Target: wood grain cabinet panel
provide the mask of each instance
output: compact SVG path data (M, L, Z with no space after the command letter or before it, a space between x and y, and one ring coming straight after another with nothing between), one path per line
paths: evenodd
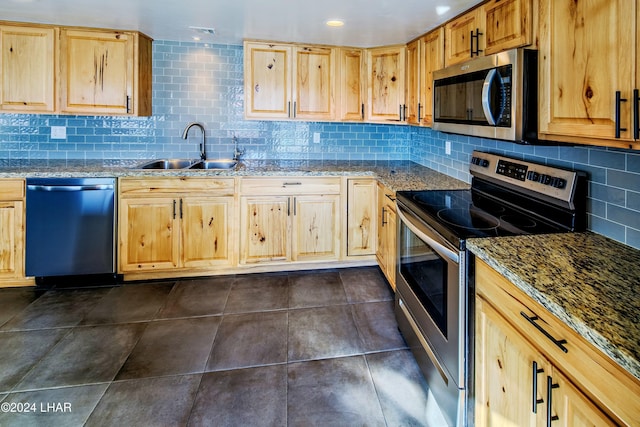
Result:
M335 116L335 73L336 62L335 49L311 46L302 46L294 48L293 76L295 80L293 85L294 93L293 118L309 120L333 120Z
M310 178L306 177L284 177L282 178L244 178L241 184L241 229L240 264L247 264L300 261L319 261L338 260L340 255L340 187L340 179L331 177Z
M475 388L476 392L475 406L476 426L500 426L504 425L533 426L551 425L558 426L587 426L636 425L640 417L640 382L510 282L482 261L476 260ZM562 344L566 351L557 344Z
M484 52L485 46L485 35L483 31L485 27L484 20L484 16L480 8L475 8L461 16L445 24L445 38L446 42L445 59L445 65L448 66L463 62ZM481 36L477 33L483 33Z
M367 54L367 109L366 120L372 122L403 122L405 115L405 73L406 49L405 45L368 49Z
M338 58L337 85L339 89L337 97L337 119L344 121L363 121L365 117L366 89L366 55L364 49L358 49L340 48L338 51Z
M12 112L53 113L56 109L55 73L57 29L48 27L35 27L12 25L0 25L0 47L1 51L0 62L0 110Z
M236 261L236 247L233 243L236 230L233 220L235 213L235 199L232 195L233 179L197 178L122 178L119 187L119 273L132 273L196 269L214 269L232 266Z
M620 0L597 0L584 2L540 0L540 27L539 128L540 137L544 139L577 142L588 144L640 149L640 145L633 132L633 89L639 89L640 71L636 70L638 63L638 1ZM621 100L616 101L616 93Z
M376 253L376 258L381 269L394 290L396 286L396 271L397 247L396 240L397 236L396 223L395 198L394 192L387 188L382 184L378 182L378 215L377 219L378 229L378 234Z
M532 44L533 38L533 12L531 0L491 0L481 6L484 17L486 35L485 42L485 54L487 55L510 49Z
M347 189L348 201L347 256L375 255L376 251L377 229L377 181L374 179L349 179Z
M24 265L25 261L25 181L21 179L1 179L0 184L0 287L29 285L33 284L33 280L25 277Z
M102 30L79 30L62 28L60 40L61 52L60 56L61 66L61 111L67 113L138 115L151 115L151 41L139 33Z

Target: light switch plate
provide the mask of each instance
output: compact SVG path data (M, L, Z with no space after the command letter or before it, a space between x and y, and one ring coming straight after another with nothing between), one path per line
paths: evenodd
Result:
M51 139L66 139L66 127L64 126L51 126Z
M451 141L447 140L445 144L445 154L447 155L451 155Z
M320 133L318 132L314 132L313 135L313 143L320 143Z

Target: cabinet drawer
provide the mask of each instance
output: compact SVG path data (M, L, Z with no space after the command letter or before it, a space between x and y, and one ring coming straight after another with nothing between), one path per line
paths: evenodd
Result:
M267 194L271 195L306 194L340 194L341 182L340 177L278 177L276 178L243 178L240 185L240 190L241 194L261 195Z
M120 191L120 196L140 196L147 197L155 195L163 196L167 194L172 194L186 192L192 193L197 192L201 192L210 195L221 196L234 194L234 178L214 178L168 177L162 177L160 178L122 178L119 183Z
M396 197L395 192L391 190L388 187L384 186L382 188L382 193L379 195L383 198L379 203L385 208L394 212L396 211L395 202Z
M0 187L0 200L23 200L25 196L25 185L23 179L2 179Z
M634 424L640 419L640 382L619 365L549 312L542 306L481 260L476 261L476 282L477 294L488 302L557 367L582 389L582 391L607 411L627 423ZM530 321L525 318L521 313L525 314L551 336L548 337ZM558 341L567 340L562 345L568 352L563 351L559 345L555 344L550 337Z

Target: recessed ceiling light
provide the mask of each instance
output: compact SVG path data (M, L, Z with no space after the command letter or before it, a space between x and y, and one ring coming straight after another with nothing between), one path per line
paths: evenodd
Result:
M450 10L450 7L448 6L438 6L437 5L436 10L437 15L442 15L446 13Z
M326 25L332 27L340 27L344 25L344 21L340 19L332 19L326 21Z

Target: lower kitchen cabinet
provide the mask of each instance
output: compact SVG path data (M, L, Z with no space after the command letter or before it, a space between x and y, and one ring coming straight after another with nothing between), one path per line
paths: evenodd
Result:
M0 287L7 286L28 285L33 283L24 277L25 230L24 226L25 206L25 182L21 179L2 179L0 183Z
M242 180L240 206L240 264L248 264L296 261L323 261L338 260L340 256L340 178L290 178L246 178Z
M233 179L195 178L160 178L132 179L122 178L120 184L119 223L119 272L124 274L136 272L183 269L211 269L233 266L235 262L235 248L233 244L235 233L233 223L235 204Z
M622 424L637 424L640 413L640 404L637 399L640 389L638 381L620 367L482 261L476 261L475 409L475 426L542 426L604 426Z
M375 255L376 251L377 219L376 215L377 207L377 180L370 178L357 178L348 180L347 188L348 204L347 233L347 256Z
M396 238L397 234L396 227L396 220L395 199L394 192L386 187L382 184L378 182L378 234L376 256L379 265L385 276L395 291L396 283Z

